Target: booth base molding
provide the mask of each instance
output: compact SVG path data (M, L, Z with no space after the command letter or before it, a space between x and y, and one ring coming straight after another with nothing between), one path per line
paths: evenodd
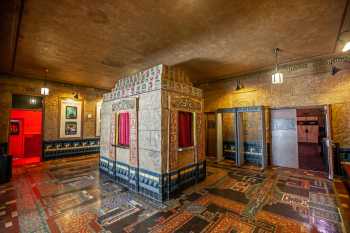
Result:
M162 202L177 196L184 189L205 179L206 175L206 160L199 163L190 165L171 172L161 174L144 169L132 167L127 164L101 157L100 160L100 171L107 175L117 183L131 190L155 201Z

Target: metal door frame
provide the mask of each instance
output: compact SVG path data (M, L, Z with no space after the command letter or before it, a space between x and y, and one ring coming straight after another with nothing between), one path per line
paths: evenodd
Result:
M266 133L265 110L268 109L264 106L254 106L250 107L246 107L226 108L217 109L216 114L230 113L234 113L235 115L235 121L233 125L236 129L236 165L239 167L243 165L244 163L244 146L241 145L240 132L242 128L241 123L240 125L240 120L244 112L259 112L260 114L260 129L262 132L262 136L261 141L262 145L262 149L261 168L264 169L267 167L267 160L268 162L267 154ZM221 128L221 135L222 133L222 129L223 125ZM221 122L223 118L221 115ZM222 121L221 124L222 126Z
M328 179L333 180L334 176L334 163L333 146L332 135L331 116L331 105L324 105L325 118L326 128L326 142L327 148L328 166Z

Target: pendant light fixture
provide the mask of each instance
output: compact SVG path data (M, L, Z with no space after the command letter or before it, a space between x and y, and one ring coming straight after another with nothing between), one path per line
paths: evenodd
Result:
M46 96L50 95L49 94L49 89L46 84L47 77L48 71L48 69L45 69L45 80L44 85L41 89L41 95Z
M275 66L275 70L272 75L272 84L282 84L283 82L283 73L279 72L279 64L278 55L280 51L280 49L279 48L275 48L274 50L276 61Z

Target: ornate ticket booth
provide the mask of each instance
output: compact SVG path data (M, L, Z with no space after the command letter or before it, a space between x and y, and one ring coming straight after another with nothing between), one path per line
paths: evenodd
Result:
M100 170L106 173L118 183L149 198L159 201L163 201L172 197L176 192L205 178L206 170L204 146L204 123L202 91L193 87L185 73L181 70L163 65L158 65L149 69L118 81L115 87L111 92L104 95L104 99L101 109L101 137Z

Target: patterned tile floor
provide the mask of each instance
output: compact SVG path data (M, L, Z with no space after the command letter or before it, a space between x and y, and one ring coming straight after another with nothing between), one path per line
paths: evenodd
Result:
M339 212L333 183L315 174L299 170L285 169L272 169L263 173L257 171L230 167L227 163L219 164L209 163L207 176L206 180L184 191L178 198L162 204L153 203L115 184L105 176L99 173L98 167L97 156L89 156L70 159L51 161L43 164L33 165L15 169L13 178L11 183L0 186L0 232L54 232L104 232L151 233L171 232L182 233L225 232L229 233L242 232L266 233L271 232L347 232L343 229L342 218Z

